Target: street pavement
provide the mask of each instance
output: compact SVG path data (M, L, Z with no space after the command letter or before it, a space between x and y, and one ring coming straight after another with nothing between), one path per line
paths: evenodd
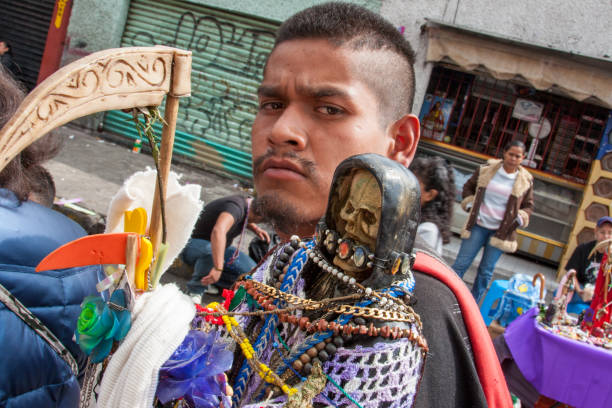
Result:
M127 178L135 172L154 166L150 153L133 153L130 146L113 143L118 140L116 136L87 130L71 125L66 125L54 131L64 140L63 148L57 157L47 163L46 166L53 176L56 184L56 197L68 200L81 199L77 204L102 215L106 215L110 200ZM202 186L201 199L206 203L220 197L238 193L249 187L243 180L217 174L211 171L198 168L174 160L172 166L172 170L182 175L181 182L198 184ZM556 288L556 268L535 260L512 254L503 254L496 267L493 279L508 279L516 273L524 273L532 276L539 272L545 276L549 293ZM175 281L183 288L190 271L184 267L170 268L163 281ZM450 243L444 246L444 258L451 265L460 247L460 239L454 235ZM479 256L473 264L463 278L470 287L476 275ZM248 239L244 240L241 249L246 251L250 240L254 235L249 231ZM269 226L263 226L269 230Z

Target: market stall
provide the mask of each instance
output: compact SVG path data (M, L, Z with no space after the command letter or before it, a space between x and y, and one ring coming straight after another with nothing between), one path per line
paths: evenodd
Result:
M535 307L522 315L509 325L502 336L495 340L497 352L510 390L526 404L532 404L542 396L575 407L602 408L612 406L612 383L609 379L612 365L612 290L610 285L612 274L612 239L598 243L594 250L604 251L597 278L590 307L577 316L567 313L568 305L576 289L575 271L568 272L562 280L553 300L546 308Z
M518 367L525 378L540 394L575 407L583 407L602 408L612 406L612 383L610 379L610 367L612 367L612 350L567 337L557 332L544 328L536 318L538 309L534 308L517 319L506 329L504 336L507 344Z

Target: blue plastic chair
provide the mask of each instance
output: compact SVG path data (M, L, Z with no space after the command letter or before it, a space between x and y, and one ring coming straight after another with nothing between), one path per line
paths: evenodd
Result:
M489 326L493 319L490 315L491 309L496 300L500 300L508 288L509 280L494 280L491 284L483 301L480 307L480 311L483 318L486 326Z

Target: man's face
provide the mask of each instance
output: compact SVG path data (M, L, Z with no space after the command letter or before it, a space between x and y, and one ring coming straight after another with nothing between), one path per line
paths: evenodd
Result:
M595 237L598 243L609 239L612 239L612 224L605 222L607 223L604 223L600 226L595 228Z
M0 55L2 55L7 52L9 51L9 49L4 41L0 41Z
M267 197L266 203L271 206L277 205L298 217L294 224L310 224L309 231L299 227L290 233L311 234L315 224L324 213L334 170L341 161L350 156L367 152L389 156L393 147L393 135L389 127L381 124L378 99L359 76L359 67L368 51L355 51L334 47L325 40L315 39L285 41L275 48L267 63L262 84L258 92L259 110L252 128L252 146L255 188L259 197Z

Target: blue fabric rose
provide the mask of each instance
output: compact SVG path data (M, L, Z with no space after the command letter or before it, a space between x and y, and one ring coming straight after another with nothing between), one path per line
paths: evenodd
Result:
M191 330L177 349L161 368L159 374L159 381L156 394L157 398L163 403L183 398L190 408L218 408L221 401L225 407L231 407L231 400L225 395L226 383L224 372L231 368L233 353L226 349L224 344L219 344L216 332L207 333L196 330Z
M79 316L75 333L76 341L85 354L90 356L92 363L98 363L104 360L110 352L114 341L121 341L127 334L131 326L131 318L129 310L115 310L118 308L113 308L100 297L92 296L87 296L81 304L81 312ZM110 302L122 308L126 308L125 292L121 289L116 289L111 296Z

